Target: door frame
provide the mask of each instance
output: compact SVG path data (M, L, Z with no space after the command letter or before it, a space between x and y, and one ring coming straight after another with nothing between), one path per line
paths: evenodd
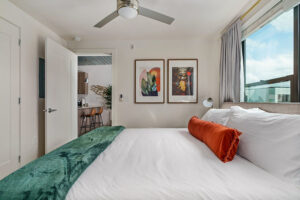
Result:
M18 149L19 155L18 167L20 168L23 164L22 159L23 155L22 154L22 142L21 138L22 134L21 135L22 129L21 127L22 123L22 118L21 111L22 107L21 84L21 78L22 72L21 74L22 56L21 52L22 44L22 28L18 25L7 19L1 16L0 15L0 19L1 19L14 26L18 29L19 35L19 60L18 69L18 73L19 79L18 77L19 84L18 88L19 104L18 110L19 116L18 115L19 121L19 125L18 123L19 129L19 145Z
M79 48L77 49L72 49L73 52L78 56L98 56L104 54L111 54L112 56L112 112L111 110L112 116L112 126L117 125L117 114L116 116L117 110L117 102L118 98L116 98L117 96L117 89L116 85L117 79L117 72L116 68L117 64L117 60L116 57L117 53L116 49L111 49L107 48L99 49Z

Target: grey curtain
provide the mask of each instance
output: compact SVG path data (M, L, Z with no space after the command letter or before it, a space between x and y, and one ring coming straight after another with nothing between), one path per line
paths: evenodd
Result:
M220 106L225 102L240 102L240 82L241 60L241 19L232 24L229 28L222 36L221 53L220 70Z

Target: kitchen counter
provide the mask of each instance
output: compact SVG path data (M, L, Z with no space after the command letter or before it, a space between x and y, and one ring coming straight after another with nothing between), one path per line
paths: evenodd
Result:
M103 106L89 106L87 107L78 107L78 110L86 109L99 108Z

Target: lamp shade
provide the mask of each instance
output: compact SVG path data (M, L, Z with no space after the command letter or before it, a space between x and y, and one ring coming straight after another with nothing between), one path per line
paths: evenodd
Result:
M213 107L213 104L214 102L212 98L207 98L209 99L205 99L203 102L203 106L209 108Z
M131 19L135 18L138 14L138 13L137 9L130 7L121 7L118 11L119 15L126 19Z

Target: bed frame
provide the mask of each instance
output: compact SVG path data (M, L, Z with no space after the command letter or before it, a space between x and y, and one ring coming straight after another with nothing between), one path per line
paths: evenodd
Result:
M246 109L253 108L259 108L268 112L276 113L293 114L300 114L300 103L240 103L226 102L220 107L223 108L229 108L232 106L238 106L242 107Z

